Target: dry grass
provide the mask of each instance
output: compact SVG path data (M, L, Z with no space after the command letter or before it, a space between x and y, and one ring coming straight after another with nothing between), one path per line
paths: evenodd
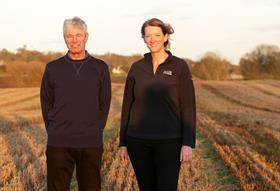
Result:
M211 91L216 94L222 96L227 99L238 104L256 109L258 109L273 112L280 113L280 98L276 96L272 95L270 95L253 87L249 86L245 83L230 82L223 82L214 81L210 82L206 82L202 83L203 86ZM275 88L274 91L276 92Z
M246 82L240 81L238 82L196 82L196 94L198 109L198 139L192 162L182 165L178 187L179 191L231 191L235 190L256 191L267 191L280 190L280 169L279 165L280 159L280 131L279 100L280 85L278 81L256 81ZM0 89L0 175L0 191L46 190L46 175L45 152L46 135L41 116L38 88L14 88L12 89ZM102 170L102 191L115 191L138 190L134 172L130 163L122 164L117 158L118 144L118 132L123 89L123 84L114 84L110 112L104 136L105 143ZM77 184L74 178L70 190L77 190Z
M208 83L203 82L197 86L197 96L200 101L199 108L201 112L198 119L199 129L213 144L215 149L223 159L225 163L229 166L239 180L243 189L247 191L256 190L260 191L275 190L280 190L280 169L279 165L280 161L280 151L279 153L280 144L279 139L280 117L278 113L274 111L268 111L269 103L273 109L278 108L279 104L270 100L263 100L263 103L257 104L256 100L260 98L264 98L263 92L257 88L253 91L249 91L255 84L248 85L249 82L244 83L230 82L223 83L217 82ZM240 87L242 91L234 93L237 89L236 87ZM248 91L250 94L250 99L248 96ZM242 100L237 101L237 97ZM228 98L229 94L233 97ZM230 89L231 86L235 88Z
M266 94L275 96L279 98L280 98L280 82L278 86L279 87L275 86L278 83L274 82L275 85L270 84L269 81L266 83L262 83L265 81L252 81L250 82L242 82L245 83L247 85L251 86L258 89L259 90Z

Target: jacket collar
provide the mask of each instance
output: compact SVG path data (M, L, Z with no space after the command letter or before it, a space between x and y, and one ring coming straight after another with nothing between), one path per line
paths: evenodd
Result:
M150 52L145 54L144 53L144 58L147 63L152 63L152 56ZM162 64L170 62L172 60L173 56L171 52L166 50L166 52L168 55L168 56L164 62Z

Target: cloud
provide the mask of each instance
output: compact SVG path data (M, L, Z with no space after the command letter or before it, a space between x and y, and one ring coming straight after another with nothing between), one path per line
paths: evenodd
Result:
M183 14L186 14L186 10L192 8L193 4L192 5L191 1L185 0L176 0L175 2L171 2L170 0L166 1L164 0L159 4L154 2L146 3L150 5L151 6L145 6L144 9L139 8L133 9L130 10L130 12L124 13L123 16L124 17L128 18L133 17L131 18L140 17L146 17L144 18L151 17L171 17L175 18L177 14L178 15L182 15L183 16L177 17L180 19L188 19L188 17Z
M276 24L274 25L270 25L261 27L257 27L252 30L258 31L265 32L272 32L279 31L280 33L280 24Z
M57 38L42 40L42 42L41 43L53 45L62 44L64 44L63 36L62 35L60 39L57 39Z
M146 11L137 13L127 14L122 16L127 17L145 17L160 16L167 16L173 13L171 12L173 11L167 10L162 10L158 8L153 8Z
M189 20L193 18L190 16L180 16L175 18L181 21Z

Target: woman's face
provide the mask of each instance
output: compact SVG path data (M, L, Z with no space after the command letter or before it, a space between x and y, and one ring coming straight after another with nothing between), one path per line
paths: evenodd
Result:
M151 53L154 53L159 52L163 50L165 50L164 44L168 39L168 34L164 35L161 28L156 26L148 26L146 27L145 28L145 32L144 41L149 49L150 49Z

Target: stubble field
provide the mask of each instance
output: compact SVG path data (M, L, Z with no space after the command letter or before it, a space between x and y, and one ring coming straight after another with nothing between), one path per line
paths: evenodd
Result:
M230 191L240 190L251 191L280 191L280 81L228 81L224 82L212 81L200 81L195 81L197 108L197 147L194 151L194 156L192 161L181 166L180 178L178 187L180 191ZM45 153L46 135L40 111L39 88L17 88L15 89L0 89L0 191L19 191L46 190L46 174ZM137 183L130 163L122 164L117 158L118 144L118 132L123 89L123 84L113 84L113 93L110 114L104 134L104 150L102 170L102 191L137 191ZM74 177L70 188L77 191L77 183Z

